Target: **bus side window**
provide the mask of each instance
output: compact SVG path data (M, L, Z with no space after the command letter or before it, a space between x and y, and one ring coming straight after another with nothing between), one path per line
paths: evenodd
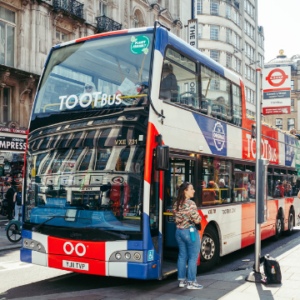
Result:
M232 85L233 103L232 112L233 114L232 123L236 125L241 126L242 124L242 101L241 92L241 88L233 84Z
M199 109L198 79L198 76L194 73L196 73L196 63L190 60L184 56L175 51L171 49L167 49L166 57L163 64L161 80L159 99L172 102L192 108Z
M220 205L221 204L231 203L232 197L232 189L233 185L232 180L232 165L231 161L221 159L217 158L207 157L203 157L202 176L202 193L201 198L202 202L202 206Z
M201 100L200 111L206 114L214 117L228 122L232 122L232 111L231 86L230 81L224 78L214 71L210 69L203 65L201 65L201 78L202 96Z

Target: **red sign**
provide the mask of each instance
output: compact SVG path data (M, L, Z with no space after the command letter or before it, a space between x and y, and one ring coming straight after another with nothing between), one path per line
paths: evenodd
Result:
M284 71L280 69L275 69L271 71L266 79L269 83L271 86L278 87L284 84L285 82L289 77L290 76L286 75ZM281 74L280 75L274 76L272 75L277 72ZM273 82L276 81L280 79L282 81L275 83L277 82Z
M7 132L21 134L25 134L25 135L27 134L27 130L19 129L15 129L3 127L0 127L0 132Z
M262 137L261 140L261 158L269 159L270 163L276 164L279 164L279 147L278 142L268 138ZM252 160L254 161L256 158L256 139L253 139L250 133L246 131L243 131L243 159Z

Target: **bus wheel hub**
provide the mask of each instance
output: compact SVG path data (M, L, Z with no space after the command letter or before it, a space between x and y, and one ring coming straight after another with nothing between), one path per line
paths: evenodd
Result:
M205 260L209 260L214 256L215 250L215 244L213 240L209 237L204 237L203 241L202 242L201 249L201 253L202 255Z

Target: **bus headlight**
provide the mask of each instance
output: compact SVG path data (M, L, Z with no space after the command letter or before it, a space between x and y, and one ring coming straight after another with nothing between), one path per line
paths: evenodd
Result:
M39 243L41 242L26 238L23 238L23 247L27 249L32 249L30 250L37 251L42 253L46 253L46 250L42 243Z
M134 257L135 260L140 260L141 259L141 255L137 252L135 252L133 257Z
M113 252L110 256L109 261L112 262L128 262L143 263L143 251L141 250L118 250L120 251Z
M126 252L124 256L125 258L125 259L129 260L131 258L131 254L128 252Z

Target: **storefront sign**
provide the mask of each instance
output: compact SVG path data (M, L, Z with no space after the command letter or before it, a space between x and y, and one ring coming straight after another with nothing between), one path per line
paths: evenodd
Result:
M291 67L279 67L277 68L267 68L263 70L263 115L278 114L286 114L290 113L291 107Z
M0 132L7 132L12 133L23 134L27 134L27 130L19 129L8 128L4 127L0 127Z
M14 137L0 136L0 150L6 150L21 151L25 151L26 147L26 139L24 138Z
M197 49L198 49L198 19L191 19L193 20L188 20L188 43L193 47Z

